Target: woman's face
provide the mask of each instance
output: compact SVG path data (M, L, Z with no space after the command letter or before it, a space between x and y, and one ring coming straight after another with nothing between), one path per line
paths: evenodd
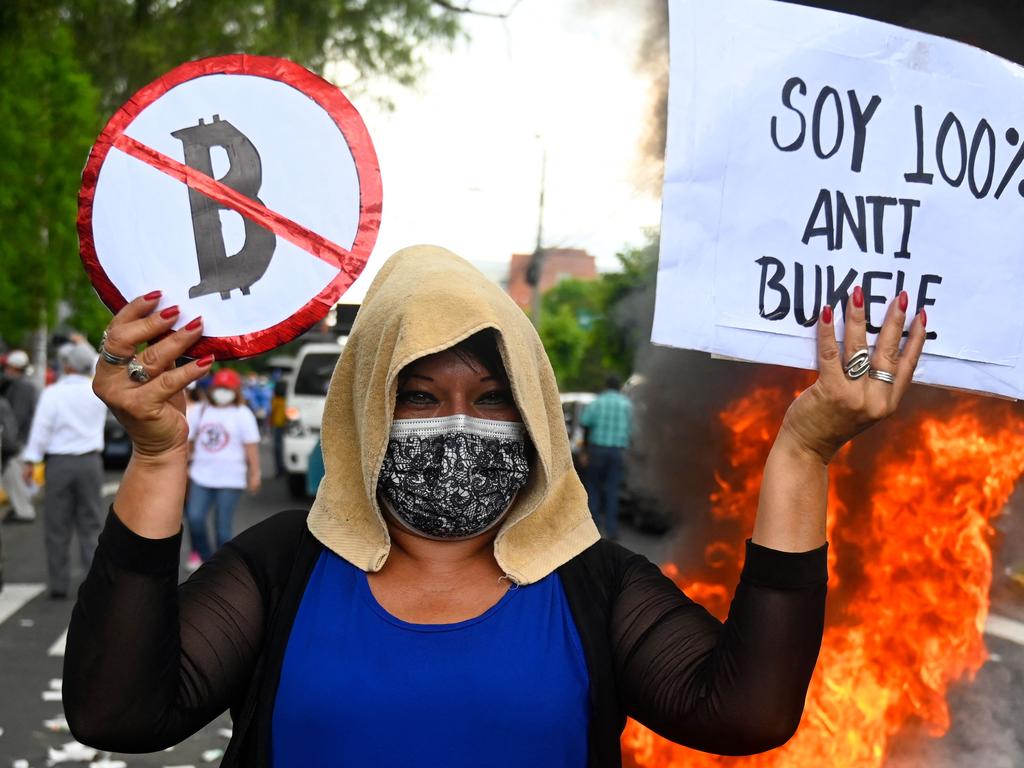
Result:
M505 421L521 421L521 415L514 402L509 383L502 372L488 371L477 358L466 351L447 350L416 360L400 373L394 419L442 417L461 414L473 417Z

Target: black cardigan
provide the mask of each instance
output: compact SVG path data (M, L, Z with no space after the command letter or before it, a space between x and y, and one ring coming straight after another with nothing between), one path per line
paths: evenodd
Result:
M238 535L182 585L177 585L181 535L153 541L136 535L109 513L90 571L80 591L69 628L63 682L65 712L73 735L83 743L115 752L153 752L177 744L230 707L234 732L221 766L228 768L270 766L271 722L280 670L290 630L310 573L324 547L307 530L304 511L280 513ZM826 583L826 547L802 554L780 553L748 542L745 566L726 623L722 624L689 599L646 558L602 540L558 569L585 653L590 680L589 768L611 768L621 766L619 738L628 714L672 741L719 754L748 754L784 744L796 729L822 637Z

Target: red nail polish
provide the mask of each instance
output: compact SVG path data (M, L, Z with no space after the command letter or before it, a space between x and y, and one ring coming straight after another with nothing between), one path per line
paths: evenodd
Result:
M201 326L202 322L202 316L194 318L194 319L184 326L184 330L192 331L197 329Z
M856 286L853 291L852 297L852 301L855 307L859 309L863 307L864 302L863 293L861 286Z
M821 311L821 320L824 324L829 325L832 323L833 315L833 311L831 305L825 305Z
M180 314L180 308L176 305L166 308L159 313L163 319L170 319Z
M898 298L899 303L899 307L901 311L906 312L908 305L908 295L906 291L901 291Z
M210 366L214 362L215 358L214 354L209 354L205 356L196 360L195 362L198 367L204 368Z
M919 314L921 322L922 328L926 327L927 323L927 318L926 311L922 308Z
M143 296L143 299L147 301L153 301L159 299L162 295L161 291L157 290L148 293Z

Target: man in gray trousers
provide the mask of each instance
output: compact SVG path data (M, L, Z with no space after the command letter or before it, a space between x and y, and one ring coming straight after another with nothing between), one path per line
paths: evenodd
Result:
M22 455L25 475L30 477L35 463L45 460L46 464L43 511L50 597L57 600L67 597L70 587L69 551L72 528L77 534L83 568L89 569L102 523L102 464L103 434L107 407L92 392L92 378L97 354L86 344L77 344L61 350L60 357L64 374L58 381L41 393L32 423L28 443Z

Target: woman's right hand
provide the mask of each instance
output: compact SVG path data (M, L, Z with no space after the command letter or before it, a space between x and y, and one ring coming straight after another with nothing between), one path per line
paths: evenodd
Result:
M131 438L135 455L140 458L159 458L179 453L184 457L187 453L188 427L185 415L184 387L207 373L214 358L210 355L175 369L175 360L197 343L202 334L202 319L196 318L177 331L170 331L180 315L176 306L154 313L160 298L160 292L153 292L130 302L117 313L107 329L103 346L112 355L129 358L135 355L138 345L149 344L137 357L151 379L143 384L129 377L126 366L113 364L100 357L93 381L94 392L109 407Z

